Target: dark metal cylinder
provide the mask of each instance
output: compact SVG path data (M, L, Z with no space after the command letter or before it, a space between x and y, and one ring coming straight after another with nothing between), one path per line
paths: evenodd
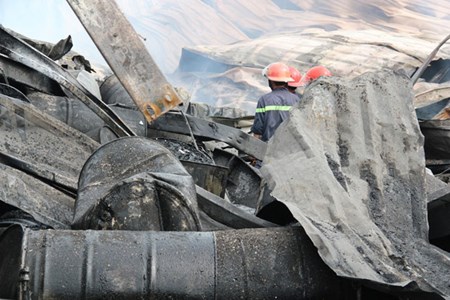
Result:
M38 92L34 92L29 96L32 103L40 109L55 118L84 133L88 133L97 130L105 126L104 121L86 105L77 99L56 96ZM111 109L139 136L146 136L147 128L147 124L143 115L138 110L115 106L111 106ZM101 142L98 138L95 140ZM96 136L92 136L91 137L96 138Z
M78 196L75 205L73 228L81 229L154 230L177 231L201 230L194 182L191 176L169 150L154 141L141 137L128 137L112 141L97 149L86 162L80 174Z
M100 86L100 90L102 98L104 102L110 105L120 105L126 107L130 107L134 108L136 105L126 90L115 75L111 75L104 80L104 81Z
M17 298L21 288L23 297L29 296L34 299L245 299L338 299L342 296L340 287L341 281L320 259L315 248L300 227L241 230L229 230L214 232L155 232L123 231L76 231L48 230L34 231L27 229L20 233L16 227L5 232L0 240L0 297ZM26 283L19 277L24 270L28 272ZM13 253L7 249L16 249Z

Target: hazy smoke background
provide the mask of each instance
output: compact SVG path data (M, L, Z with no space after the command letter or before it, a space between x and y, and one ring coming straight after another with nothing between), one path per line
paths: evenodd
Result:
M204 102L218 106L239 107L251 114L259 95L267 91L266 82L260 75L260 70L269 62L281 60L300 68L303 73L307 68L316 64L326 64L337 75L358 75L366 70L392 66L409 70L419 63L450 30L450 0L431 1L415 0L350 0L344 1L308 0L225 0L180 0L117 0L122 10L140 35L144 37L146 46L162 70L173 84L185 87L192 95L194 101ZM106 64L65 1L57 0L0 0L0 24L35 39L56 42L70 34L74 42L74 50L82 54L95 63ZM449 51L444 49L441 54L446 58Z

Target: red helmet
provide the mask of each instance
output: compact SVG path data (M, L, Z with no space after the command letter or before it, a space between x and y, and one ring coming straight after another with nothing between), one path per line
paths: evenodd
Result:
M286 64L280 62L276 62L276 63L269 64L269 65L265 67L263 71L263 75L269 79L269 80L279 82L291 82L295 80L291 78L289 68Z
M302 75L301 74L296 68L289 66L290 75L291 77L294 81L288 83L288 86L293 87L299 87L301 84Z
M332 74L326 67L322 66L317 66L310 68L306 73L304 77L303 75L302 85L306 85L310 83L312 81L322 76L332 76Z

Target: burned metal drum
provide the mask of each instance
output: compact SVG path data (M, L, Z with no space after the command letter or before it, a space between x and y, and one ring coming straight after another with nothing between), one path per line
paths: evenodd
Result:
M141 137L128 137L115 140L104 145L95 151L86 162L80 174L78 186L78 195L75 205L73 228L80 229L109 229L132 230L201 230L194 182L191 176L169 150L154 141Z
M38 92L34 92L29 95L31 102L41 110L83 133L87 133L101 127L105 126L105 122L85 104L77 99L56 96ZM110 106L113 111L139 136L146 136L147 128L147 123L143 115L135 109L126 108L118 106Z
M214 194L223 198L225 194L225 190L229 169L224 167L208 164L204 164L196 162L188 161L181 161L186 170L190 173L193 178L195 183L206 190Z
M19 90L13 86L12 85L0 83L0 93L2 94L10 97L19 99L23 101L30 102L30 100Z
M18 226L8 229L0 238L0 298L43 299L277 299L339 299L343 297L342 282L320 259L315 248L301 228L290 228L239 230L228 230L213 232L171 232L105 231L23 230Z
M100 91L102 98L104 102L110 105L112 104L119 105L126 107L131 107L135 108L136 106L133 100L122 85L118 79L116 75L111 75L104 80L100 87Z
M214 160L217 164L229 168L229 171L226 189L227 194L233 204L243 205L254 209L256 208L261 191L260 184L261 186L261 178L257 171L246 163L241 158L226 151L218 149L215 149L213 153Z

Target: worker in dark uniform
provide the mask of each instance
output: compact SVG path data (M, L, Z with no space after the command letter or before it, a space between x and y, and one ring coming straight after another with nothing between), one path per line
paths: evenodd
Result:
M266 142L271 138L278 127L284 120L288 118L290 108L299 101L298 97L287 90L287 83L294 81L290 76L289 67L283 63L278 62L268 65L263 71L263 75L268 78L268 83L272 91L269 93L262 96L258 101L256 110L254 123L251 129L254 136ZM254 165L258 167L262 166L260 161L254 161Z
M277 62L269 65L263 70L263 75L268 78L269 87L273 90L271 92L262 96L258 101L256 110L254 123L251 130L254 136L266 142L271 138L278 127L288 116L288 112L293 105L299 101L298 97L294 94L290 93L287 87L287 83L295 81L290 76L289 67L283 63Z

